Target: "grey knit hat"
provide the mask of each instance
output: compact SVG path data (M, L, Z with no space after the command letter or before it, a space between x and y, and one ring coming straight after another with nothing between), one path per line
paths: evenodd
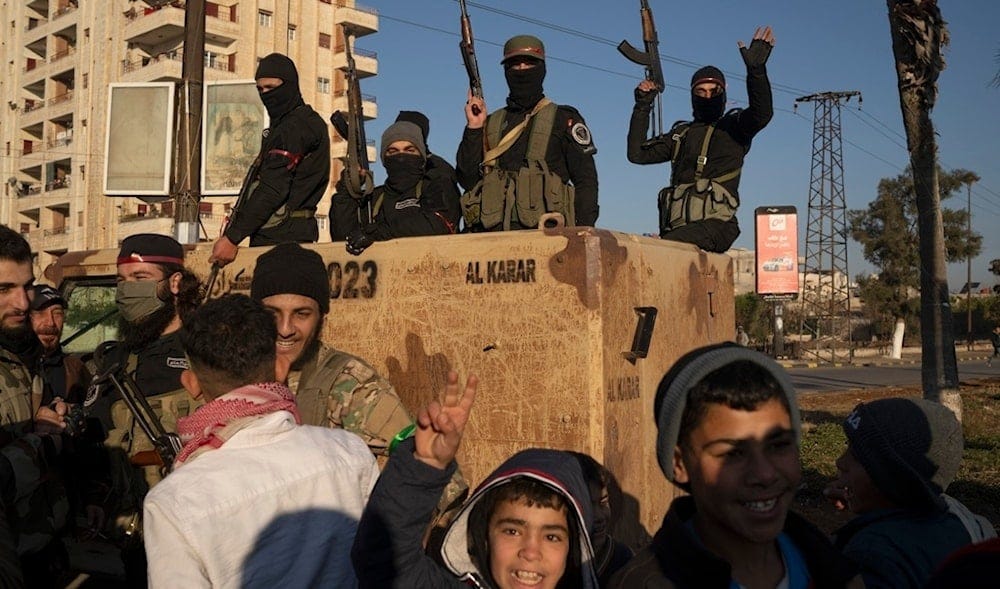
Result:
M786 372L771 358L761 353L729 342L696 349L682 356L664 376L658 387L654 408L654 414L657 424L657 456L660 467L667 479L674 483L673 459L679 436L682 418L691 390L712 373L738 362L748 362L760 367L774 378L785 398L789 409L792 429L798 442L800 431L800 422L794 388Z
M404 121L392 123L384 132L381 139L381 158L384 165L385 159L385 151L393 142L403 140L408 141L414 145L419 151L422 157L426 160L427 154L427 150L423 135L421 128L412 122Z
M952 411L940 404L922 399L890 398L859 404L842 424L852 454L864 468L880 491L898 506L921 509L942 509L946 507L941 495L954 478L960 465L964 447L964 440L961 425Z

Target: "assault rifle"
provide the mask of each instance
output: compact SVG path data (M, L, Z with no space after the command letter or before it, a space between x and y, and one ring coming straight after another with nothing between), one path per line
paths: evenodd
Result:
M360 84L354 59L351 48L355 37L349 25L341 24L344 33L346 65L344 70L347 84L348 110L346 115L340 110L333 113L330 118L331 124L340 136L348 142L347 154L344 160L345 169L344 174L347 191L352 198L367 203L367 224L372 222L372 205L370 197L374 189L373 177L368 157L366 137L364 127L364 116Z
M459 44L464 65L469 79L469 83L472 96L479 98L483 98L483 88L474 47L474 39L471 26L471 22L468 14L465 0L459 0L461 15L460 25L462 38ZM477 115L479 114L477 106L473 106L473 114Z
M99 387L109 384L117 391L134 417L141 430L153 442L154 452L138 452L131 461L138 466L160 465L166 474L172 470L174 460L182 447L179 436L174 433L167 432L132 377L125 370L121 360L105 361L104 356L115 346L115 343L101 345L95 352L95 360L98 365L105 364L105 370L95 377L91 386Z
M658 94L656 98L657 106L657 112L651 115L651 127L654 137L662 134L662 104L661 95L665 87L665 82L658 47L658 38L652 13L647 0L640 0L640 12L644 47L645 51L641 52L631 45L627 40L623 40L616 48L629 60L646 68L646 78L656 84Z
M261 143L260 150L257 157L252 162L245 176L236 200L222 224L220 231L220 236L223 235L228 227L237 216L239 212L256 188L259 182L259 174L264 157L269 129L263 129L261 137Z

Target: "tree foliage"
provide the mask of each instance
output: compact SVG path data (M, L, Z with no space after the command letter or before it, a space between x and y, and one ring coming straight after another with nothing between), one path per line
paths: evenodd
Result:
M912 172L908 169L902 174L893 178L884 178L879 182L876 198L864 209L848 211L848 220L852 237L862 245L864 258L878 268L878 279L873 283L868 279L869 296L865 296L866 305L870 304L895 317L906 317L918 311L911 303L913 293L919 289L920 261L916 245L919 241L916 198ZM968 211L963 208L953 209L941 207L945 241L945 257L948 262L954 262L978 255L982 246L982 235L968 231ZM939 170L939 185L942 200L961 193L962 187L979 180L978 176L967 170L957 169L950 171Z

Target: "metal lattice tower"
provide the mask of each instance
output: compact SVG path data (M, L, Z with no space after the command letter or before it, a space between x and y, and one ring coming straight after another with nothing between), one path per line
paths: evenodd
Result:
M840 105L854 96L861 97L858 91L824 92L796 98L796 102L811 102L815 103L810 187L808 203L808 219L801 299L802 309L800 333L812 335L812 345L803 345L803 353L818 360L831 363L850 360L853 356L853 345L851 339L849 282L847 244L846 202L844 192Z

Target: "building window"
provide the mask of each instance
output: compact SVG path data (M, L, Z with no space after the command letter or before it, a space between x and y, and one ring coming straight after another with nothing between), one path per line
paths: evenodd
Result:
M331 87L331 79L323 77L319 77L317 80L317 91L322 94L329 94Z
M261 27L272 27L272 13L262 10L258 12L258 25Z
M83 89L87 89L89 85L89 73L83 73L82 76L82 87Z
M296 38L296 26L294 25L289 25L288 29L288 33L287 37L288 41L294 41Z
M331 35L324 33L319 33L319 46L322 48L329 49L331 46Z

